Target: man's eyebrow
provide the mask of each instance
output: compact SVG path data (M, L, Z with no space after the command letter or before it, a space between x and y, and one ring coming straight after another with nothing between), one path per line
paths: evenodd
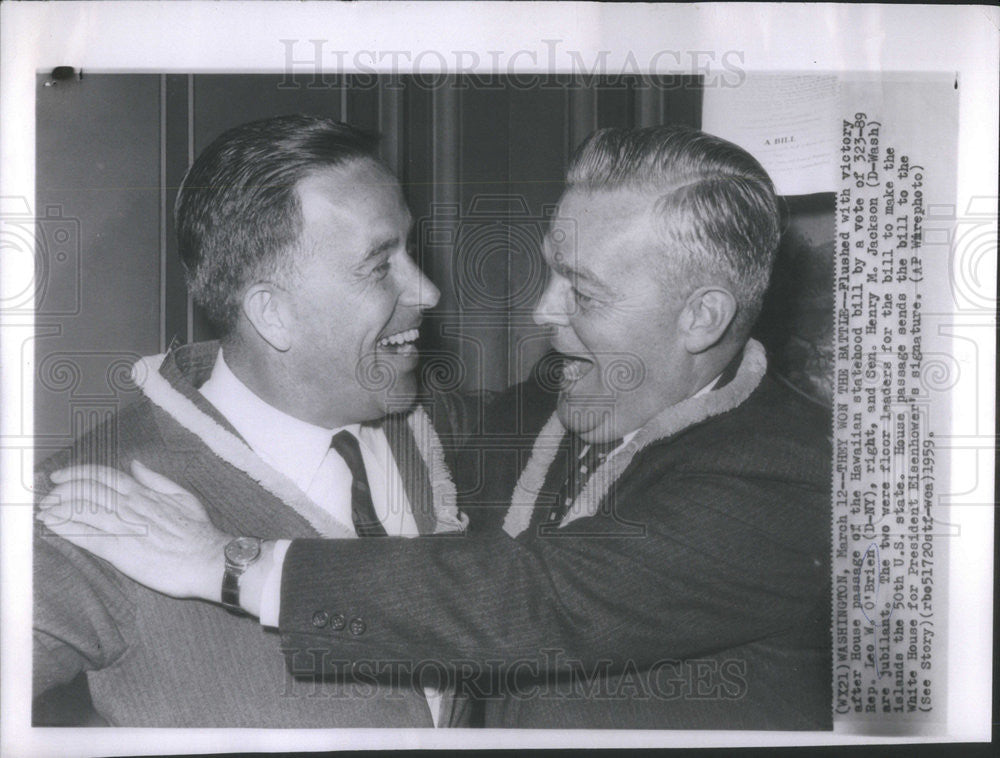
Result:
M581 280L602 293L613 298L616 294L614 290L607 285L591 270L585 266L573 267L567 265L562 261L557 260L553 262L553 267L560 275L572 280Z
M363 264L379 257L387 251L398 246L400 242L399 237L392 237L370 248L363 258L362 263Z

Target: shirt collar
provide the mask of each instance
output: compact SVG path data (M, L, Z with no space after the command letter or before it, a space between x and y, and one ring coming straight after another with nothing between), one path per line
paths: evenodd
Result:
M244 384L230 369L220 349L208 380L198 390L229 422L260 457L275 469L289 478L303 491L307 489L326 455L333 435L342 430L347 430L359 437L360 425L355 424L333 429L327 429L293 417L268 404Z
M713 379L692 396L692 398L697 397L704 395L713 390L719 381L722 377L722 372Z

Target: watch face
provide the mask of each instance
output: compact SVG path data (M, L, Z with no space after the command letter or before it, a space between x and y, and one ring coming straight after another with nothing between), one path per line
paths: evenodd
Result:
M259 556L260 550L260 540L256 538L246 537L241 537L231 541L226 545L225 554L227 561L239 565L247 565Z

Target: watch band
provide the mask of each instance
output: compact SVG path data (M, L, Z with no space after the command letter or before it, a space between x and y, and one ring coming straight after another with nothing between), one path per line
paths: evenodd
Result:
M221 598L222 605L228 610L236 613L245 614L239 603L240 592L239 591L239 578L242 572L231 571L229 565L227 564L222 583Z

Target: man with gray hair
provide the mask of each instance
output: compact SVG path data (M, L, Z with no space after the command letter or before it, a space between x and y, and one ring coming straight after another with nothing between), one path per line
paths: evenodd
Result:
M829 546L829 416L768 375L764 350L750 335L768 282L779 238L779 212L772 184L756 160L735 145L695 130L673 127L598 130L577 150L543 251L551 276L535 312L536 322L550 327L557 358L556 387L546 371L507 392L487 415L479 468L463 475L480 484L466 506L472 520L467 538L448 540L385 540L373 546L326 540L265 543L264 556L244 573L241 601L247 611L280 628L292 671L317 674L339 659L432 661L486 703L486 726L759 729L831 729ZM207 526L178 533L156 490L104 476L108 500L117 499L119 512L151 522L144 561L120 539L81 541L148 585L171 594L219 600L223 547L235 537ZM333 612L363 620L370 633L360 638L318 622ZM201 519L194 495L175 491L171 501L185 518ZM107 513L78 516L99 530L116 518ZM526 455L492 454L519 445ZM503 499L505 509L475 507ZM66 507L45 519L66 518Z

